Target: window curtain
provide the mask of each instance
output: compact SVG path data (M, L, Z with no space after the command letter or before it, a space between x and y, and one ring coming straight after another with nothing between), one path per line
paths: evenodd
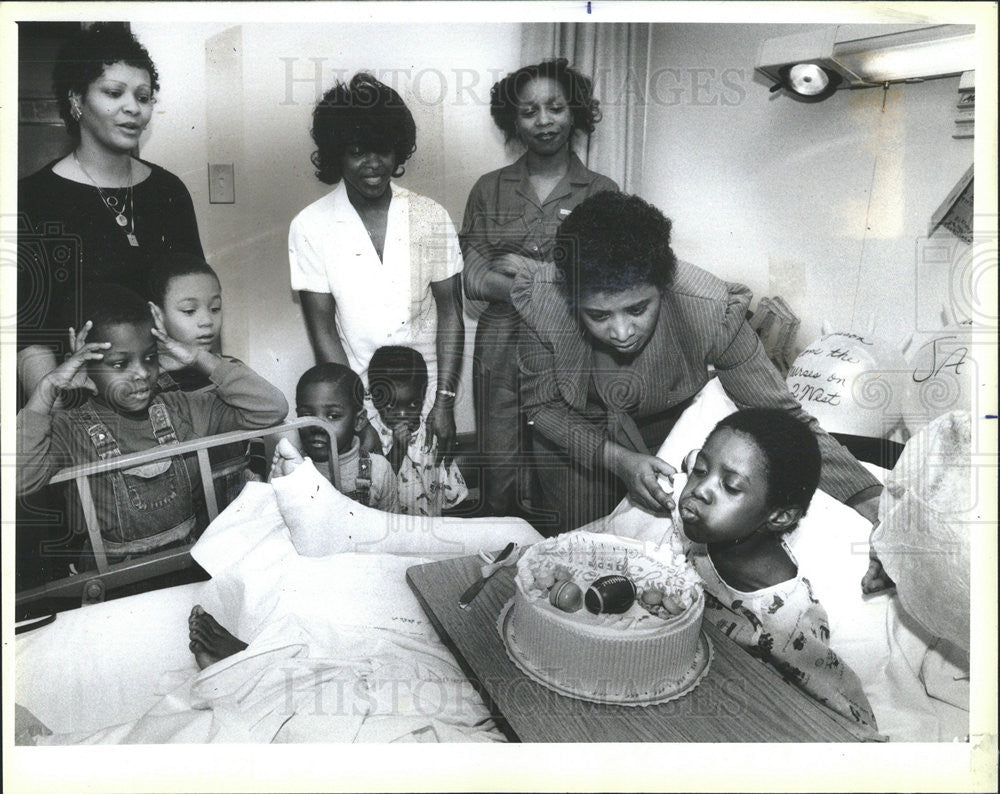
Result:
M645 91L649 69L648 62L651 25L646 23L529 23L522 26L521 63L528 64L559 57L566 57L572 66L593 79L595 95L599 99L603 117L588 141L577 136L577 153L588 168L614 179L625 192L640 193L645 122Z

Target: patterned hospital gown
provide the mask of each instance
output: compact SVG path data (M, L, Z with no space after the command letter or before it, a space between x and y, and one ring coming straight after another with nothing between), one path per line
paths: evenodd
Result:
M851 720L877 730L876 720L857 676L829 646L829 625L826 611L814 596L809 581L800 576L773 586L751 592L742 592L731 587L720 578L703 544L687 543L689 557L705 585L706 601L704 617L741 646L774 666L784 677L816 700ZM793 555L785 545L786 554L795 562Z

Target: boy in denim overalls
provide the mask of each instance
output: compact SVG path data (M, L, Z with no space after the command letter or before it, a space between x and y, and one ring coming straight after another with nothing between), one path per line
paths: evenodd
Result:
M283 421L288 405L281 392L244 365L177 341L155 326L147 304L138 294L117 285L93 285L84 294L83 315L88 320L76 336L70 328L73 356L45 376L17 417L18 449L17 485L18 495L40 490L59 469L233 430L265 428ZM109 561L114 562L191 541L207 522L195 454L188 454L90 478L96 511ZM215 391L196 393L174 392L160 395L156 388L160 352L201 371L216 385ZM95 394L81 406L66 412L52 408L61 391L72 388L86 388ZM81 512L74 488L68 497L75 517Z

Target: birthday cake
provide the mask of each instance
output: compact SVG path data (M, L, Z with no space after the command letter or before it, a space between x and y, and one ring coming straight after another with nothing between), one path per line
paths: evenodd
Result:
M501 615L499 628L511 659L531 678L563 694L593 701L643 706L673 698L695 686L707 668L711 654L710 642L700 633L704 604L700 579L686 558L676 536L658 544L577 530L530 546L517 564L515 594Z

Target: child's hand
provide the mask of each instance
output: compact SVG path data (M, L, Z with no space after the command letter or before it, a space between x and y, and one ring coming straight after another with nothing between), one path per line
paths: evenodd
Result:
M75 351L59 366L52 370L43 377L28 403L28 407L42 413L47 413L53 408L57 399L63 391L83 388L95 394L99 393L97 387L87 374L86 362L103 359L105 350L111 347L111 343L107 342L86 343L86 336L90 328L89 322L81 331L79 335L75 335L71 329L71 340L76 347Z
M87 337L93 326L93 322L88 320L80 330L78 334L72 326L68 330L69 348L71 352L75 352L85 345Z
M94 394L98 394L98 389L92 380L88 377L85 365L87 361L103 359L105 350L111 346L109 342L85 343L56 369L47 374L43 380L47 381L48 386L56 391L81 388L87 389Z
M111 344L106 342L87 344L86 339L93 325L91 321L87 321L78 333L73 327L68 328L69 347L72 352L62 366L58 367L50 374L54 374L71 362L76 354L86 351L93 352L110 348ZM98 389L87 373L83 365L88 360L98 360L103 357L103 352L93 358L82 358L73 365L73 375L68 383L63 384L64 376L68 370L64 370L62 374L58 376L59 384L53 383L59 390L85 389L94 394L98 394Z
M408 423L403 421L395 425L392 429L392 443L394 448L406 450L409 446L412 436Z
M861 581L861 587L863 594L868 595L885 591L891 588L895 587L895 583L885 571L874 550L870 548L869 561L869 567Z
M200 349L196 346L183 343L170 337L163 325L161 319L154 313L154 327L152 332L157 341L159 368L164 371L173 371L192 366L195 362Z
M896 586L896 584L885 570L877 555L873 542L879 523L877 519L870 535L869 546L869 566L861 581L861 587L863 594L868 595L882 592Z

